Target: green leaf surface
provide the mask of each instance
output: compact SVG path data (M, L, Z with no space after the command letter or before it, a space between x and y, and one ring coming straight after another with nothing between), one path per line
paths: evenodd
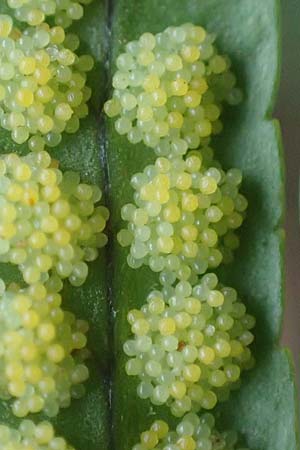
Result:
M120 248L116 241L116 234L121 227L120 210L122 205L132 200L133 192L129 184L130 176L154 160L153 151L141 145L134 146L115 133L112 123L108 122L105 133L99 119L101 106L109 94L106 84L106 58L108 47L111 54L111 72L114 72L114 61L126 42L136 38L145 31L158 32L170 25L179 25L188 21L205 26L209 31L217 33L217 47L232 58L234 71L245 94L245 100L238 108L227 108L224 115L224 133L213 141L218 157L226 167L235 166L244 171L243 192L249 200L248 216L241 232L241 245L233 264L219 271L220 279L238 289L250 312L257 317L256 338L254 348L257 364L255 369L244 375L241 389L231 394L230 400L217 408L216 412L220 426L234 428L242 433L246 444L253 450L297 450L294 374L289 354L278 347L283 311L283 243L282 218L284 209L283 168L279 129L276 123L270 120L278 72L278 9L276 0L114 0L109 18L107 0L95 0L86 9L84 19L74 26L82 41L81 50L92 54L97 62L90 79L93 95L89 117L81 123L80 131L75 136L66 136L52 155L60 161L60 168L80 171L83 181L96 183L106 189L108 205L112 214L109 246L91 266L88 281L80 288L73 288L66 281L64 291L64 307L90 323L89 346L93 354L90 363L91 378L87 385L87 395L81 400L73 401L71 407L60 412L53 422L59 434L63 435L78 450L128 450L137 442L139 433L150 425L158 411L159 417L168 417L168 412L162 408L154 411L148 402L136 397L136 380L127 377L124 369L125 359L122 347L129 334L126 318L129 309L141 306L150 290L158 285L157 276L145 267L134 271L129 268L126 261L127 251ZM26 145L18 146L11 141L9 134L0 130L0 152L27 152ZM8 402L0 402L0 421L16 425L19 421L13 417ZM15 267L0 265L0 276L9 281L19 278ZM114 368L112 388L112 424L109 397L112 363ZM107 293L108 286L115 311L112 316ZM0 6L0 13L9 12L3 0ZM105 184L105 171L109 170L109 183ZM112 343L110 327L114 323L114 338ZM112 37L107 29L112 25ZM35 420L45 417L35 415Z
M293 370L288 353L278 348L283 312L283 237L282 224L284 208L284 172L278 124L270 119L278 80L279 44L278 3L274 0L154 0L115 0L112 16L111 73L115 70L114 62L126 42L137 38L145 31L156 33L171 25L179 25L187 21L202 25L217 35L217 47L230 56L238 82L245 95L243 103L238 107L226 109L223 116L224 132L213 143L217 157L227 169L232 166L240 167L244 172L243 192L249 200L248 214L241 235L241 248L237 251L234 263L218 272L221 280L238 289L249 310L257 319L254 353L257 360L256 368L242 377L242 385L239 391L232 393L229 401L217 409L219 420L230 428L234 427L243 434L246 444L254 450L293 450L297 449L296 434L296 415ZM126 360L121 347L130 334L125 315L131 308L141 306L150 290L158 285L158 277L147 268L133 270L128 267L126 261L127 251L120 248L116 241L116 234L121 227L120 210L125 203L132 201L133 191L129 183L130 177L155 159L153 151L140 144L134 146L116 133L112 122L107 120L107 136L106 147L109 171L109 205L112 215L112 243L111 248L112 276L111 281L113 302L116 313L114 331L115 353L115 367L113 385L113 418L115 450L127 450L138 441L138 435L151 424L158 410L154 411L149 402L138 399L136 392L136 380L126 377L124 366ZM165 417L166 412L159 408L159 417Z
M109 388L110 356L109 333L109 306L107 298L106 251L102 251L97 261L90 265L88 280L81 288L74 288L66 281L63 293L63 308L74 312L78 318L89 320L90 328L88 343L92 356L89 365L91 375L89 380L86 384L87 394L82 400L73 400L70 408L61 411L56 418L52 420L58 435L64 436L77 450L103 450L109 448L110 435L109 414ZM104 190L104 172L100 163L100 129L98 121L101 105L104 99L105 91L105 76L104 63L106 56L106 40L107 2L97 1L85 8L85 14L84 19L74 25L72 30L79 34L81 42L80 52L92 54L96 62L95 67L89 78L89 84L93 89L93 96L88 118L81 122L80 131L74 135L65 135L61 143L55 150L50 152L53 157L59 160L61 170L77 170L85 182L96 183ZM19 146L12 142L9 134L1 129L0 134L0 153L15 152L22 154L27 152L27 145ZM11 413L9 403L0 401L0 422L8 423L17 426L19 422ZM0 265L0 276L9 281L20 279L17 268L6 265ZM0 13L12 13L6 6L6 1L1 1L0 8ZM35 415L30 418L36 421L47 418L41 415Z

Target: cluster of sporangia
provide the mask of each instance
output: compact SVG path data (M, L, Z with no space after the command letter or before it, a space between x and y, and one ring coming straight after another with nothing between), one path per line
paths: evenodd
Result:
M106 244L107 238L103 232L109 215L106 207L98 206L103 192L96 186L81 183L78 173L60 171L57 164L43 148L59 145L63 131L74 133L79 129L79 119L87 115L87 101L92 93L86 85L86 73L94 66L91 56L77 56L74 52L80 44L76 35L65 35L64 29L84 14L81 4L88 4L88 0L78 3L72 0L7 0L8 6L14 9L16 19L28 23L29 27L22 31L14 27L12 18L7 15L0 15L0 125L11 132L12 139L19 144L28 141L30 153L22 158L13 153L0 156L0 261L17 266L23 278L22 285L12 284L7 286L0 279L0 399L10 400L14 415L21 418L41 411L49 417L55 417L61 408L69 407L72 398L81 398L85 391L83 383L90 375L84 360L90 355L86 347L88 324L62 308L62 296L63 280L67 278L72 285L81 286L88 276L88 262L97 259L99 249ZM52 425L47 421L36 425L31 421L23 419L18 430L0 425L0 447L15 450L35 449L72 450L63 438L55 436ZM43 20L54 17L57 26L51 27Z
M0 19L0 119L1 127L9 131L13 140L20 145L28 140L29 148L34 151L42 151L45 146L54 147L61 142L63 132L74 133L79 129L79 120L88 114L87 102L91 94L91 89L86 86L86 73L93 68L93 57L86 55L78 56L74 53L79 46L79 38L73 34L65 34L64 29L60 26L51 27L44 22L36 26L31 26L22 31L14 27L12 17L3 14ZM46 5L48 2L37 2ZM23 20L27 15L22 15Z
M220 284L216 275L208 272L232 259L232 252L239 244L235 231L242 224L247 204L245 197L238 192L242 177L238 169L224 171L213 155L213 150L209 147L211 136L223 130L220 118L223 103L237 104L241 98L228 58L219 55L213 43L214 38L201 27L187 24L179 27L171 27L156 35L145 33L138 40L127 44L126 51L117 58L118 69L113 78L113 96L105 105L106 115L116 117L115 130L134 144L141 142L153 149L158 157L154 163L132 177L131 184L134 189L134 203L122 207L122 217L128 224L126 229L120 231L118 238L121 245L129 248L128 265L135 269L145 264L158 273L162 288L151 292L143 306L128 313L128 319L133 337L124 344L124 351L129 357L126 366L127 375L138 377L137 395L143 399L149 399L153 405L167 405L174 416L184 417L175 432L169 432L167 423L155 421L150 429L142 434L140 443L133 450L162 449L167 450L228 450L236 448L236 435L231 433L220 434L215 430L213 416L205 414L199 418L195 413L203 409L213 409L218 400L225 400L239 381L241 370L251 367L253 361L249 347L253 339L254 318L246 313L246 309L234 289Z

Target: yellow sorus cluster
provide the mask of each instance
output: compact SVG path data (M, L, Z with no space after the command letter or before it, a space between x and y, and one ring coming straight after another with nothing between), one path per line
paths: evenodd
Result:
M39 25L49 17L54 16L55 24L66 28L70 26L73 21L81 19L84 13L83 5L87 5L93 1L91 0L20 0L6 0L9 7L15 10L15 15L16 19L22 22L25 22L31 26L35 26Z
M84 395L85 389L82 383L87 380L89 374L88 369L83 362L89 354L86 348L88 325L86 321L76 320L72 313L64 311L61 307L62 298L59 294L40 283L35 284L23 289L16 285L12 285L6 288L1 280L0 336L0 399L13 399L12 409L14 414L19 417L24 417L30 413L36 413L40 411L51 417L55 416L61 408L69 407L72 398L79 398Z
M176 157L169 159L162 157L157 158L155 164L147 166L142 173L135 174L130 181L135 191L134 198L135 204L126 204L121 211L122 219L128 222L127 228L120 231L118 235L119 243L123 246L131 246L127 261L130 267L137 268L144 264L149 265L154 272L169 272L170 285L177 279L190 279L191 276L205 273L209 269L217 267L222 261L231 262L233 250L239 245L239 240L234 231L242 224L247 204L245 197L238 192L242 177L241 173L237 168L224 172L216 161L213 161L210 149L204 149L201 151L192 151L185 157Z
M124 345L124 351L130 358L126 364L127 375L139 377L140 381L137 390L138 396L143 399L149 399L155 405L168 404L174 416L179 417L190 411L197 412L202 408L211 410L218 401L227 399L229 392L239 381L241 370L252 367L253 360L249 346L254 338L250 330L255 326L255 319L247 313L245 305L239 300L234 289L220 286L216 275L207 273L195 287L186 281L179 282L175 287L169 287L162 291L152 291L147 298L147 304L143 305L140 310L131 310L128 314L128 320L134 338L127 341Z
M101 198L102 193L98 186L81 183L79 173L69 172L62 173L57 167L46 151L30 153L23 158L11 153L0 157L0 261L11 263L18 266L26 283L31 284L48 279L50 273L57 274L61 279L68 278L72 285L78 286L84 283L88 273L88 267L86 262L95 260L99 254L97 249L106 245L107 237L103 232L109 215L108 211L105 207L97 205Z
M235 87L236 79L230 69L230 61L228 57L219 55L213 43L214 37L206 32L202 27L189 24L185 24L177 27L170 27L159 34L143 33L137 41L129 42L126 46L126 51L118 56L116 63L118 69L113 77L113 97L105 103L104 110L109 117L116 118L115 127L119 134L126 135L129 141L134 144L141 142L154 149L159 156L185 154L188 149L195 149L209 142L212 135L219 133L222 129L220 118L223 101L234 104L241 100L241 92Z
M236 432L232 431L227 431L220 433L215 427L215 422L214 417L210 414L204 414L200 416L193 413L189 413L184 416L182 420L177 426L175 431L170 431L167 422L160 420L156 420L151 426L149 430L143 432L140 437L140 443L134 446L131 450L248 450L238 446L238 437Z
M64 438L55 435L55 431L51 423L44 421L36 424L30 420L23 420L19 425L18 429L12 428L0 423L0 448L3 450L75 450L72 446L68 445Z
M66 36L63 28L59 26L50 28L48 24L44 23L38 27L28 28L21 32L13 28L13 23L11 17L6 15L0 15L0 122L2 127L10 132L12 138L16 143L21 144L28 141L30 150L37 151L43 150L45 145L53 148L60 143L63 132L74 133L79 129L79 121L88 114L87 102L91 95L91 89L86 86L87 72L93 68L93 57L86 55L78 56L74 53L79 45L79 39L74 35Z

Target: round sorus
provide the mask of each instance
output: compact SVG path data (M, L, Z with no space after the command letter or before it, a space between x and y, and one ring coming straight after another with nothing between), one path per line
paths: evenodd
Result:
M40 450L75 450L72 446L68 445L64 438L55 435L55 431L51 423L47 421L40 422L37 424L30 420L22 420L17 429L8 426L0 423L0 446L2 449L17 450L25 450L29 449Z
M158 34L145 33L136 41L129 42L124 53L120 54L116 60L117 70L113 77L112 83L114 88L112 98L105 103L104 110L109 117L115 118L115 128L118 133L126 136L131 143L143 142L147 146L153 148L158 155L183 154L189 149L195 149L209 142L212 135L219 133L222 129L220 117L224 101L234 104L240 101L242 93L235 87L236 79L230 69L230 61L228 57L219 55L213 43L214 37L206 32L202 27L189 24L185 24L177 27L170 27Z
M78 56L74 53L79 45L79 39L70 39L61 27L50 28L48 24L28 28L21 32L8 26L11 20L9 16L2 16L0 18L0 123L2 127L10 132L12 138L16 143L21 144L28 141L29 148L33 151L43 150L45 146L56 147L61 141L63 132L74 133L79 129L79 121L88 114L87 102L91 95L91 89L86 86L87 73L93 66L93 58L86 55Z
M14 9L15 16L18 21L25 22L31 26L35 26L39 25L49 17L54 16L55 24L65 28L69 27L73 21L81 19L84 13L83 5L87 5L93 1L91 0L20 0L7 0L7 3L10 8Z
M240 170L234 169L224 172L218 163L212 159L211 149L207 148L200 151L190 152L186 157L178 156L171 159L158 157L154 165L146 166L143 172L132 175L131 184L135 191L134 196L135 204L126 204L121 211L122 219L128 222L127 228L120 231L118 235L119 242L123 247L130 246L128 261L130 267L137 268L144 264L149 266L155 272L165 272L175 279L189 279L204 273L209 269L216 268L222 262L231 262L233 250L239 246L239 240L234 231L243 223L247 202L244 196L238 192L242 178Z
M102 206L98 206L102 196L102 192L98 186L81 183L79 174L74 172L67 172L63 173L57 168L46 151L30 153L22 158L14 154L1 155L0 163L0 261L17 265L22 273L24 280L27 284L33 284L39 281L44 282L49 278L49 274L56 275L62 279L68 278L71 283L76 286L83 284L86 279L88 272L87 262L95 260L98 255L98 249L106 245L107 237L103 232L109 215L108 210Z
M133 447L132 450L247 450L245 447L241 448L238 444L238 437L236 432L232 431L219 432L215 427L215 422L214 417L210 414L202 414L200 417L193 413L189 413L184 416L182 420L177 426L175 431L169 430L169 426L165 421L159 420L154 421L149 430L143 432L140 436L140 442Z
M48 416L53 417L58 413L60 408L65 408L69 406L72 398L79 398L84 395L85 389L82 383L87 380L89 373L84 361L88 354L86 347L86 334L88 330L87 322L80 320L76 320L74 314L62 310L61 306L62 298L54 289L51 282L52 291L47 284L36 283L25 289L21 289L15 285L11 285L6 289L4 284L1 280L0 335L0 399L13 399L12 406L13 413L19 417L24 417L30 413L36 413L42 411Z
M218 401L227 399L230 389L237 385L242 370L252 367L253 360L249 347L254 338L250 330L255 326L255 319L247 313L245 305L237 299L237 293L233 288L219 286L216 275L207 273L195 287L186 281L179 282L175 287L165 286L163 291L152 291L147 298L147 303L139 310L129 311L128 319L133 337L124 344L124 352L130 357L126 364L127 375L139 377L140 382L137 389L139 398L148 399L155 405L167 404L171 409L172 414L179 417L190 411L198 412L201 408L212 409Z

